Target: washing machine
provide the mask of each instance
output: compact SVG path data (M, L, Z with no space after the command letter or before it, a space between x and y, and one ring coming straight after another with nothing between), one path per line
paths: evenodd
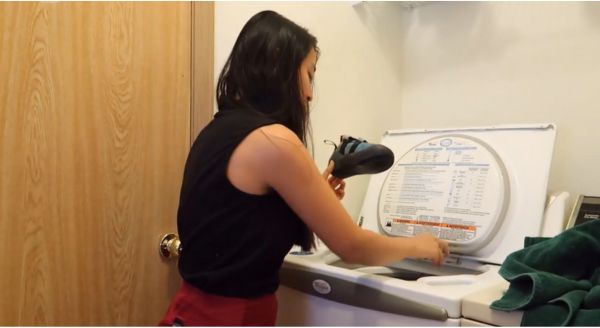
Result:
M556 133L555 125L547 123L438 129L390 130L384 133L381 142L394 152L395 162L387 171L371 176L357 223L363 228L391 237L402 238L426 232L449 241L451 253L439 268L428 261L410 258L385 266L363 266L346 263L322 245L315 252L305 253L296 248L286 257L280 273L278 325L305 326L455 326L470 322L462 314L462 302L465 297L503 283L497 272L507 254L522 248L525 236L540 236L543 229L548 180ZM554 221L562 218L545 218Z
M462 302L462 311L461 326L470 326L474 327L481 326L509 326L513 327L520 326L523 315L523 311L517 310L508 312L491 309L490 306L493 302L501 298L508 288L510 284L504 280L499 282L465 296Z

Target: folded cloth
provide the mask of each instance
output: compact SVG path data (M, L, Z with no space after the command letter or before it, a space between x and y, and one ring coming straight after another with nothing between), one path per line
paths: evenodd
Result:
M567 230L553 238L526 238L524 248L509 255L500 267L499 274L510 283L508 290L502 297L491 304L492 309L510 311L519 309L524 311L521 326L596 326L600 325L600 220L593 220Z

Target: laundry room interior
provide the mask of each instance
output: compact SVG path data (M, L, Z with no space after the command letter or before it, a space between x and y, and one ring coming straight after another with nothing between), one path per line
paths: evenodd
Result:
M548 187L549 191L566 191L573 195L600 195L600 171L595 168L600 161L600 153L593 150L600 137L596 124L600 119L600 64L600 4L593 2L364 2L272 2L264 3L216 2L215 8L215 77L224 63L239 31L249 17L260 10L271 9L295 19L318 37L321 54L318 63L312 119L315 161L324 168L332 148L322 142L326 139L336 140L342 133L377 141L387 129L468 127L523 123L554 123L558 129ZM368 176L359 176L348 180L348 193L343 202L350 213L357 218L368 180Z
M0 136L0 258L0 325L13 326L272 326L600 326L600 1L225 1L121 2L48 1L44 2L0 2ZM256 61L230 70L233 55L255 48L241 46L245 28L268 18L293 31L271 35L273 44L292 36L315 36L316 42L288 57L279 55L280 47L248 57ZM282 71L263 65L259 74L286 78L259 81L285 87L269 89L249 78L249 85L265 92L286 89L285 102L269 93L247 98L228 77L254 69L266 57L294 68ZM296 166L298 156L270 158L256 131L262 132L270 142L291 139L308 162ZM236 115L248 115L231 126L215 126ZM348 173L341 179L333 167L346 161ZM301 181L301 172L309 166L311 176ZM237 151L250 142L253 151Z
M600 4L592 2L357 2L217 3L215 9L215 75L220 70L243 23L257 11L268 9L277 11L297 21L318 37L320 51L311 110L314 159L323 169L333 149L325 140L337 141L340 135L351 135L379 143L387 131L428 131L511 126L525 124L552 124L554 131L549 169L534 155L521 154L518 161L547 172L541 174L544 211L533 215L542 217L539 226L521 235L517 230L528 230L522 225L514 225L505 234L520 235L516 238L502 237L513 251L523 248L524 237L542 236L554 237L569 225L570 216L580 208L582 197L589 195L595 205L600 189L599 152L595 151L600 132L595 126L600 118L600 64ZM567 324L565 317L544 321L533 315L523 318L523 308L514 312L490 309L490 304L504 295L508 287L507 282L466 296L450 288L444 293L455 294L462 309L450 314L452 305L443 305L449 313L441 317L400 313L386 316L390 311L368 303L386 297L379 295L383 285L395 283L364 277L373 268L367 268L357 275L332 268L330 254L317 254L314 261L286 257L281 279L279 325L472 325ZM379 217L386 184L367 187L372 176L362 175L347 179L347 191L343 204L357 222L362 225L370 192L379 192ZM361 297L360 292L334 295L336 290L355 290L348 281L375 288ZM387 288L389 294L420 300L409 287ZM521 208L541 206L521 195ZM599 319L579 316L579 324L600 323ZM512 193L531 182L512 181ZM468 284L458 281L457 285L464 294ZM383 222L371 228L382 233ZM408 157L407 148L394 155ZM443 282L431 294L442 293ZM523 147L537 148L536 142ZM500 265L509 251L495 264Z

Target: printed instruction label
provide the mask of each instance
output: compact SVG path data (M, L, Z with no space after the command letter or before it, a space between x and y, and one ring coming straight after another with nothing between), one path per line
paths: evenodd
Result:
M467 136L454 135L434 138L414 147L400 158L388 173L380 194L378 213L380 225L387 234L398 236L412 236L426 231L437 237L457 243L470 243L485 235L487 230L495 227L502 211L507 194L505 170L501 161L495 152L481 141Z

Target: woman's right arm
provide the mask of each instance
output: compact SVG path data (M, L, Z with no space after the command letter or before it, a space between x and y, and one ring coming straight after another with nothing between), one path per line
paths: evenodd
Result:
M384 236L361 228L356 225L316 166L305 147L293 132L281 125L270 125L254 131L244 142L249 149L255 156L248 168L255 177L277 192L295 212L324 243L345 262L369 265L384 265L410 257L431 259L435 264L440 264L448 253L447 243L428 234L424 234L409 238L396 238Z

